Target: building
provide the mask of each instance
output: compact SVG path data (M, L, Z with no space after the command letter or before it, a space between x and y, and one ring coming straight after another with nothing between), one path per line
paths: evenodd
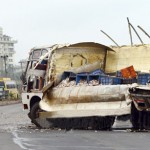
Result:
M8 70L11 70L13 68L14 64L14 56L15 52L14 48L14 44L18 42L17 41L12 39L10 36L3 34L3 30L0 26L0 76L7 76L8 74Z

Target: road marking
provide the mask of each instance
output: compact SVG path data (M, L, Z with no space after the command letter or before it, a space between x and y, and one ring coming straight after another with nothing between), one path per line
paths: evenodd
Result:
M13 131L12 133L14 137L13 138L14 143L16 144L21 148L25 150L32 150L34 149L30 149L24 146L25 145L29 145L24 143L25 140L24 139L19 137L16 131Z
M26 141L27 143L27 141L31 142L32 140L33 139L28 140L27 138L20 138L17 133L18 132L14 131L12 133L14 137L13 140L15 144L19 145L19 147L25 150L33 150L35 149L28 148L23 145L25 145L32 146L34 145L31 145L24 142ZM87 145L77 146L65 146L51 145L47 145L48 148L69 148L86 149L84 148L88 149L86 148L95 149L110 149L114 148L113 146L109 146L108 148L108 146L104 147L106 146L89 146L91 145L87 146L89 145L85 146ZM120 147L115 147L115 149L124 150L136 150L136 148L132 148ZM38 138L37 139L38 141Z

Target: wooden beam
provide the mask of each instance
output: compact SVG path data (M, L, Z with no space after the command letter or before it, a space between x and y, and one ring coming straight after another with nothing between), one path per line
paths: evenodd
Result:
M131 46L133 46L132 34L130 25L129 18L127 16L128 25L130 38Z
M138 26L137 26L140 30L141 28L141 32L142 30L150 39L150 36L142 27Z
M136 34L142 44L144 44L142 40L137 32L131 23L130 24L130 25Z
M116 44L116 46L120 47L109 35L104 32L105 31L99 30L104 34L112 41Z

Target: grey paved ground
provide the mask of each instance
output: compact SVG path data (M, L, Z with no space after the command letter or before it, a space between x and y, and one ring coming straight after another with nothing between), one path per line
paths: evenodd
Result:
M35 131L27 130L29 131L22 130L22 132L15 131L13 134L15 139L20 146L26 149L35 150L149 150L150 144L150 137L149 133L134 133L123 131L97 131L99 132L91 131L71 131L67 132L63 131L55 131L45 130Z
M20 150L20 146L16 144L13 143L15 142L11 139L13 139L13 135L9 133L5 132L0 132L0 150Z
M35 126L31 125L30 121L25 113L23 113L21 104L17 104L13 105L5 106L0 106L0 150L20 150L24 149L29 150L150 150L150 132L131 132L128 130L123 129L118 130L108 131L88 131L72 130L67 132L63 130L38 130ZM131 125L128 121L124 123L117 121L113 127L130 127Z

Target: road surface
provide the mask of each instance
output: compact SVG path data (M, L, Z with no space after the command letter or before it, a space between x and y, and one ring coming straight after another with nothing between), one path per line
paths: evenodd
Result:
M27 116L22 110L21 104L13 104L15 105L0 106L0 120L1 118L0 125L0 150L149 150L150 144L150 132L131 132L125 129L114 129L111 131L95 131L87 130L89 131L81 130L73 130L67 131L59 129L58 130L42 129L38 129L30 123L30 121ZM132 125L128 122L124 123L120 122L116 122L114 127L129 127Z

